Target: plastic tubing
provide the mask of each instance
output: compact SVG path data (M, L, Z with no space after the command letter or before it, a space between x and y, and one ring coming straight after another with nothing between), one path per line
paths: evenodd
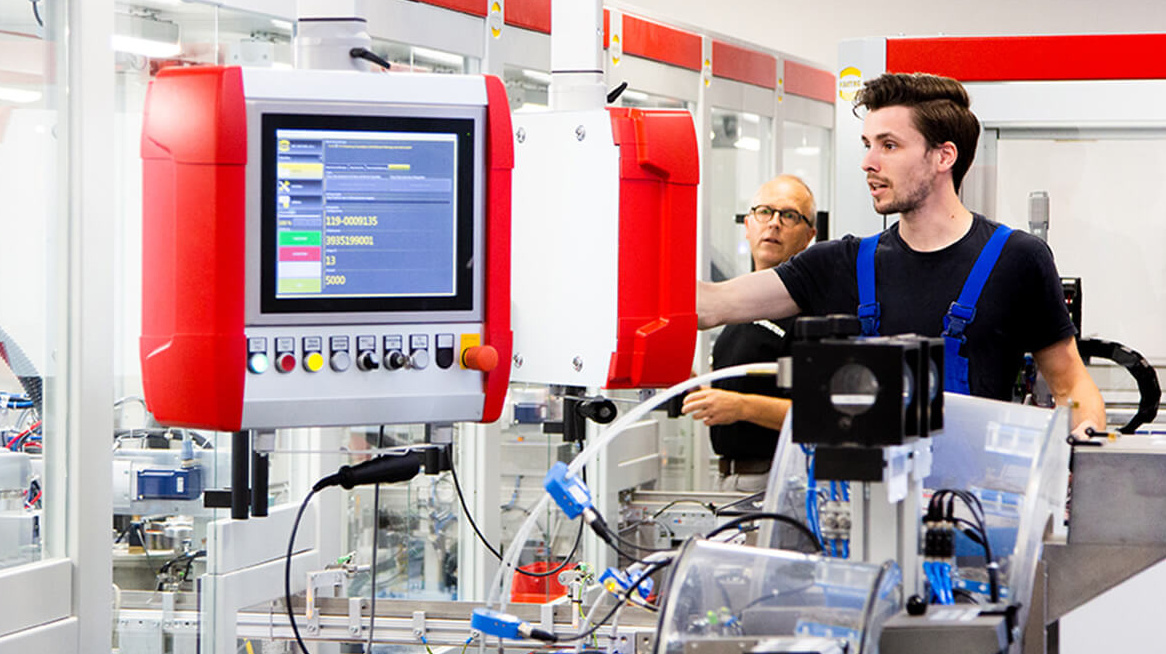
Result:
M592 461L612 440L655 408L688 390L723 379L751 375L776 375L778 370L777 363L756 363L729 367L698 376L677 384L639 404L619 419L602 430L595 441L590 444L572 460L568 467L568 474L577 475L584 466ZM525 542L534 527L538 515L545 511L551 497L545 491L519 529L493 579L487 607L491 608L497 605L499 611L505 612L510 595L513 573L517 567L517 559L522 550L521 544Z

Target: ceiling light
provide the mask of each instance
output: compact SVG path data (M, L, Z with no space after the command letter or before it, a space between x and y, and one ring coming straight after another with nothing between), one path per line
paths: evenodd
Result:
M794 152L798 155L803 156L816 156L820 154L820 148L817 146L802 145L794 148Z
M182 52L179 27L176 23L158 20L153 14L118 14L115 19L115 32L111 39L111 44L114 50L153 58L162 58L176 56Z
M0 101L5 101L15 103L25 104L39 101L43 96L41 91L26 89L22 89L4 86L0 86Z

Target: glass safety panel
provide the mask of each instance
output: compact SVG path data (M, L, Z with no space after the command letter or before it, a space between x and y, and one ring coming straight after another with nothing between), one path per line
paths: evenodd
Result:
M5 281L0 308L0 568L12 567L44 559L46 539L55 536L43 533L45 504L63 496L62 489L47 488L45 482L45 455L61 425L54 424L45 406L52 407L58 353L63 346L55 314L62 264L58 252L58 228L66 207L62 199L66 188L61 157L64 131L63 92L57 85L57 62L64 54L53 37L49 11L43 3L27 3L0 11L0 195L4 202L0 217L4 253L0 260L0 275ZM52 16L62 15L64 9L54 8Z
M831 172L833 167L831 130L824 127L787 121L783 123L782 172L798 176L808 185L814 195L816 207L820 219L822 212L829 213L832 195ZM819 239L825 238L828 225L818 224Z
M711 210L706 218L710 223L710 241L707 246L711 267L711 281L722 281L750 272L752 261L745 235L743 222L753 196L759 186L773 175L773 119L753 114L713 107L709 136L711 147L706 150L709 161L704 169L709 172L703 188Z
M140 151L144 104L149 84L161 69L169 66L226 65L279 68L292 66L291 22L279 18L199 4L147 1L115 4L113 43L116 81L115 150L110 162L116 169L118 222L115 245L114 342L114 433L109 436L113 450L113 507L109 545L113 550L113 578L115 586L113 646L120 651L149 653L194 652L201 639L203 651L218 651L220 631L233 643L234 623L206 606L221 597L215 585L225 564L222 550L215 547L215 533L229 518L229 510L206 507L202 491L230 487L231 434L160 426L145 407L139 349L142 314L142 167ZM290 501L285 462L273 460L270 502L273 506Z

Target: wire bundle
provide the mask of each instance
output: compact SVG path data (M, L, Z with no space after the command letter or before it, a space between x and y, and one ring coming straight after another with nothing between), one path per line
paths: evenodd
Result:
M956 489L940 489L933 492L924 521L926 527L924 549L925 556L932 560L924 562L924 572L932 586L932 597L939 603L949 604L954 603L954 594L952 581L954 556L954 535L957 530L970 540L983 548L988 576L990 601L994 603L999 602L999 568L994 559L988 534L984 509L979 497L970 492ZM964 504L972 517L972 521L955 515L955 506L957 499Z

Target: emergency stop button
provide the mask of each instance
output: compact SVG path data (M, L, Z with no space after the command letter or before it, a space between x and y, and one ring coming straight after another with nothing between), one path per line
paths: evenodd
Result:
M488 345L469 347L462 352L462 364L465 368L487 372L494 370L497 366L499 361L499 355L496 348Z

